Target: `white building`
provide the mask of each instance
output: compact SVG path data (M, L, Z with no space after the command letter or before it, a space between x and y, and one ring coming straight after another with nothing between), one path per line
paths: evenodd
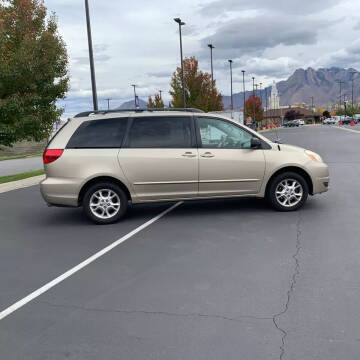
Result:
M271 91L269 99L269 108L272 109L280 109L280 99L278 93L278 92L275 81L274 81L272 85Z

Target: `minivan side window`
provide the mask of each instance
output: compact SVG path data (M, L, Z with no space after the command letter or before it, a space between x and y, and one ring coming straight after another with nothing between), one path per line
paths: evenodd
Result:
M107 119L86 121L81 124L74 133L67 144L67 148L117 148L121 147L122 142L127 126L127 118L113 118Z
M216 118L202 117L198 117L197 122L200 134L201 144L202 148L211 148L234 149L251 149L251 142L252 134L233 124L227 121Z
M134 118L128 136L127 147L134 148L188 148L192 146L191 135L191 116L177 117L173 116L169 117L163 116L154 117L144 117Z

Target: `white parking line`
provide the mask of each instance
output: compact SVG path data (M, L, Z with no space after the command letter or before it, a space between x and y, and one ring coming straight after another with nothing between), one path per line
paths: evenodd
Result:
M182 201L176 203L155 217L138 227L132 231L96 253L82 262L46 284L41 287L15 303L4 310L0 314L0 320L2 320L12 313L14 312L33 300L63 281L82 269L107 253L136 234L143 230L160 219L174 209L183 203Z

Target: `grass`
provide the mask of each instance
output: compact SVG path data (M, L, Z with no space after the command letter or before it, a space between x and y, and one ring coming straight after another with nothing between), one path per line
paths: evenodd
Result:
M34 157L38 157L42 156L42 153L37 153L35 154L31 154L27 155L21 154L23 155L14 155L4 156L0 156L0 161L16 159L27 158Z
M45 174L44 170L35 170L37 171L33 171L22 173L12 175L2 176L0 178L0 184L26 179L32 177L41 175Z

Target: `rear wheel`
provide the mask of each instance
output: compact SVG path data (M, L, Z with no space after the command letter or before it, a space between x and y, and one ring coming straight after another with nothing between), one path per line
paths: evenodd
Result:
M121 219L126 213L128 206L128 200L126 194L117 184L104 182L95 184L86 191L83 201L83 208L84 212L89 219L98 224L108 224L113 223Z
M308 186L304 178L300 175L296 173L291 172L287 172L278 175L273 179L270 185L268 193L268 199L271 204L276 210L281 211L294 211L298 209L303 206L307 199L309 191Z

